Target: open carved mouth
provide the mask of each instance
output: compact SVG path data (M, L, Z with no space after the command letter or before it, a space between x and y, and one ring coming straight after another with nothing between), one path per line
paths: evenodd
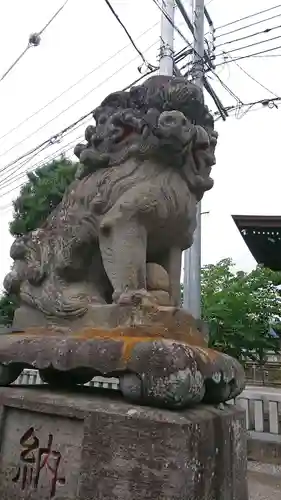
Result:
M128 138L129 136L133 134L134 130L132 126L127 125L123 125L122 127L122 131L119 133L118 134L115 141L116 144L119 144Z

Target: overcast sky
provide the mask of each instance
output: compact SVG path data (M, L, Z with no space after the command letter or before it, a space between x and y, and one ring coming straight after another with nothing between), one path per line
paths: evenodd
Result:
M103 0L70 0L65 8L44 33L39 47L30 49L13 71L0 84L0 214L1 220L0 283L10 267L9 250L12 240L7 228L12 216L12 201L17 195L20 184L25 181L24 172L59 150L72 147L84 132L85 125L76 129L61 142L46 150L28 163L22 162L2 170L11 162L65 127L92 109L109 93L127 85L139 76L138 69L141 61ZM234 114L224 122L216 121L219 138L217 150L217 165L213 168L214 188L204 198L202 210L210 212L202 217L202 254L203 264L215 262L224 257L232 257L239 267L248 270L255 264L231 218L231 214L257 214L280 215L280 186L281 182L279 144L281 140L280 109L264 109L258 106L253 108L243 117L236 118ZM30 33L39 31L63 2L59 0L38 1L34 0L11 0L2 5L0 40L1 45L0 74L1 76L26 46ZM281 95L281 48L267 54L271 57L254 57L237 62L240 66L272 92L267 91L250 78L234 63L217 67L217 74L244 103ZM112 4L149 62L155 64L159 53L160 13L152 0L112 0ZM206 4L216 27L278 4L278 0L210 0ZM217 53L275 37L280 37L270 42L233 52L232 57L254 53L268 48L281 46L281 27L265 35L259 35L217 48ZM281 17L217 39L217 44L280 25ZM281 14L281 8L217 31L218 35L247 24ZM233 105L236 101L212 75L212 84L225 106ZM175 21L184 35L191 40L188 30L178 12ZM175 38L175 51L185 46L178 34ZM26 119L64 92L61 96L32 118ZM215 111L215 105L207 98L208 105ZM82 80L69 91L65 91L80 79ZM183 2L189 11L190 0Z

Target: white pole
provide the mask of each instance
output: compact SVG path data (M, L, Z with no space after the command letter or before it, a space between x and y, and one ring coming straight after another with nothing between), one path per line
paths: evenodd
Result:
M174 0L163 0L162 5L162 9L167 13L167 18L163 12L161 22L161 35L160 58L159 71L160 75L173 76L173 58L174 50L173 52L174 40L174 21L175 5ZM171 22L168 20L170 18Z
M184 308L190 312L196 319L200 319L201 315L201 203L199 203L197 209L197 227L194 236L194 241L192 247L184 252ZM194 82L203 89L204 64L203 60L204 56L204 0L195 0L195 7L193 23L194 25L194 57L193 66Z

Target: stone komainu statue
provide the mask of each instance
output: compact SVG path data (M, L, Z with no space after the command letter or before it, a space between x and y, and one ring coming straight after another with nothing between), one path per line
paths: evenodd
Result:
M212 117L204 104L202 91L183 77L175 78L155 76L127 92L117 92L108 96L94 112L96 125L87 127L85 134L86 144L78 144L74 151L80 161L75 180L67 190L61 202L50 215L42 227L26 236L16 239L10 252L15 264L4 283L6 290L18 293L22 304L30 306L47 315L64 318L84 316L90 304L132 304L141 297L151 297L147 284L147 263L154 263L163 267L169 275L169 295L171 305L179 305L180 291L181 252L191 246L196 225L196 207L204 192L212 187L211 168L215 161L214 154L217 138Z

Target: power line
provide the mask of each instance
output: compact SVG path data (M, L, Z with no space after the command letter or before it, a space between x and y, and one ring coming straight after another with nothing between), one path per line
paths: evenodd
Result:
M183 40L191 49L192 53L195 53L201 61L203 61L209 64L208 61L209 57L207 52L205 50L204 53L204 58L198 54L189 40L186 38L178 27L173 21L164 8L159 4L159 0L152 0L153 2L164 16L177 32ZM187 15L182 12L185 12L182 6L181 6L180 10L183 16L189 27L192 34L194 33L193 28L193 26L189 20ZM179 6L181 2L177 2L177 6L179 3ZM184 50L186 49L181 49Z
M217 55L218 58L221 54L222 55L235 52L241 50L245 50L243 49L249 48L262 44L269 42L274 41L281 38L281 35L278 36L274 37L273 37L266 40L261 40L261 41L246 45L241 47L237 47L228 51L224 51Z
M21 156L10 164L3 168L0 172L7 170L13 165L14 165L20 161L20 160L29 156L35 152L39 150L39 148L44 147L46 143L44 140L44 143L40 145L36 148ZM57 134L47 141L48 146L51 145L58 140L58 138L62 136L62 134L64 134L71 130L73 123L72 126L71 126L67 128L67 132L64 130L58 134ZM213 72L216 77L217 78L218 78L220 82L228 91L237 101L237 102L242 103L241 99L232 92L224 83L218 76L217 74ZM92 112L91 112L81 118L83 119L87 118ZM182 34L181 35L185 40L188 44L189 43ZM6 178L2 180L2 182L8 178L6 176ZM139 81L142 77L136 80ZM160 6L155 2L158 7ZM30 158L27 160L30 161ZM6 151L4 154L7 153ZM80 118L79 122L81 120ZM46 125L45 123L44 127ZM18 168L18 167L19 166L15 167ZM94 90L93 88L92 91Z
M82 136L80 135L70 142L55 152L50 155L48 155L41 160L30 168L30 169L24 172L19 176L15 177L12 181L1 188L0 189L1 192L4 187L7 187L12 184L17 180L24 177L29 173L33 172L38 168L53 160L54 160L59 157L57 156L62 156L74 147L72 146L78 141L83 138L83 134ZM22 182L22 183L18 185L3 193L1 193L1 197L3 197L21 187L25 185L25 182ZM61 152L59 151L62 151L60 155L57 154ZM72 142L71 146L67 148L68 147ZM5 207L6 208L9 206Z
M228 89L231 93L236 99L238 101L241 103L241 106L249 106L249 104L243 104L241 100L233 93ZM129 85L125 90L129 87L137 82L145 76L147 76L148 75L143 75L138 79L134 83ZM219 79L223 86L227 87L218 76L216 73L214 73L217 78L219 78ZM63 147L56 151L54 154L57 155L58 152L66 147L67 146L63 146ZM60 132L58 135L57 133L55 137L54 135L50 140L53 138L53 139L57 139L58 136L60 136ZM89 113L82 118L84 118L89 116L92 112ZM39 150L37 154L38 154L44 150L42 149ZM17 187L9 191L12 191L18 187L20 186L17 186ZM27 161L29 162L31 159L30 157ZM74 123L78 123L81 119L78 119L80 120ZM236 58L232 61L235 62ZM67 128L70 129L71 125ZM8 194L9 193L4 193L4 195ZM251 55L247 56L245 57L250 57ZM49 145L52 145L52 143L49 143ZM64 150L65 152L69 150ZM15 161L19 161L19 158L18 160ZM272 50L274 50L273 49L269 49ZM26 173L22 174L25 175L25 174ZM267 51L262 51L265 52ZM275 49L277 48L273 48ZM278 99L280 99L279 97ZM70 147L69 149L71 149ZM47 156L46 158L48 158ZM254 57L254 54L253 55ZM15 178L14 179L15 181Z
M18 162L27 157L28 157L35 152L40 148L46 144L52 145L56 142L61 139L61 137L66 135L72 131L73 131L74 127L77 128L77 125L89 117L93 112L93 110L88 113L75 122L65 129L54 135L49 139L40 144L36 147L24 154L1 169L0 168L0 173L6 171L10 170L8 178L14 170L18 170ZM127 90L139 82L144 78L155 72L159 68L155 68L137 78L134 82L132 82L127 86L123 90L123 91ZM1 180L4 180L8 177L4 177L6 178ZM178 54L176 54L177 59Z
M274 50L281 49L281 45L276 47L275 47L263 50L263 51L256 52L252 54L249 54L235 58L233 58L227 61L224 61L220 63L216 64L216 68L217 67L227 64L237 61L249 58L250 57L254 57Z
M0 192L2 188L14 183L18 178L21 178L25 176L28 171L29 170L24 170L26 171L22 172L11 178L9 178L9 176L5 178L1 181ZM27 159L26 159L20 164L18 169L17 170L17 171L21 169L22 167L26 165L34 158L39 154L49 147L49 145L45 145L39 150L35 152L32 156ZM3 181L3 185L2 183Z
M41 150L42 147L46 145L52 145L58 141L60 139L69 131L76 125L84 120L88 117L94 112L92 111L88 112L88 113L81 117L73 123L56 134L53 135L49 138L27 152L20 156L15 160L10 163L6 166L1 169L0 168L0 173L5 171L9 169L9 168L17 163L21 160L26 158L30 156L37 151Z
M58 157L63 155L73 148L79 140L83 139L84 135L80 135L73 139L68 143L64 145L54 152L46 156L37 163L33 165L28 169L22 172L5 182L0 186L0 193L5 188L12 184L16 181L20 179L25 177L28 173L36 170L37 168L42 166ZM22 165L23 167L33 158L24 161Z
M179 28L176 25L163 7L159 4L159 0L152 0L153 2L158 8L181 37L184 41L191 49L192 53L195 53L196 55L201 61L208 62L209 57L207 52L204 49L204 57L200 56L189 41L183 34ZM188 17L184 8L181 1L176 1L176 3L193 36L194 34L194 29L192 24Z
M251 56L253 57L260 58L264 58L277 57L281 57L281 54L269 54L269 55Z
M216 72L209 67L208 68L208 69L220 83L225 90L239 103L242 103L241 99L226 85ZM221 106L220 101L216 102L216 98L212 90L209 86L207 79L205 78L206 89L211 96L215 103L218 108ZM180 71L181 71L191 64L189 61L188 63L181 66ZM227 114L226 112L225 114L225 108L223 107L224 111L223 112L226 118ZM184 76L188 76L189 71L184 75Z
M256 16L273 10L277 8L281 7L281 4L269 8L258 12L248 15L242 18L240 18L225 24L220 26L216 28L216 30L221 29L228 26L235 24L244 20L249 19Z
M267 91L274 96L278 98L279 96L274 92L264 85L249 73L243 68L235 61L234 60L235 65L247 76L261 87L265 90ZM233 59L229 56L226 56L231 58L229 59Z
M52 145L59 140L62 136L65 137L68 133L72 132L82 124L82 121L85 121L93 112L93 110L88 113L75 122L65 129L54 135L52 137L18 158L5 167L0 172L10 169L9 175L2 179L1 178L0 185L9 178L10 182L14 181L11 175L14 171L17 171L28 163L35 156L41 152L41 147L48 147ZM142 75L121 90L127 90L138 83L144 78L155 72L157 68L151 70L144 75ZM23 159L27 159L19 165L17 163ZM9 167L13 166L12 171ZM177 58L179 54L176 54L176 58ZM30 155L34 155L31 158Z
M171 18L167 13L163 7L159 4L158 0L152 0L153 2L161 12L166 18L168 21L173 27L181 37L188 46L191 47L194 52L194 48L192 46L192 45L183 34L181 31L175 24Z
M254 36L257 36L261 34L266 34L276 29L281 28L281 25L280 25L269 28L267 28L258 32L252 33L243 37L238 38L233 40L227 41L220 44L216 45L216 49L220 47L220 46L224 46L228 44L230 44L244 40L250 38Z
M195 53L197 55L198 59L207 64L210 71L215 74L215 73L212 67L212 63L208 61L209 57L207 52L204 50L204 57L197 53L192 45L182 33L164 9L159 4L158 0L152 0L154 4L158 7L161 12L179 34L188 46L191 47L192 53ZM222 118L225 119L226 114L223 106L218 97L215 93L207 79L204 79L204 85L206 85L206 89L212 98L217 107L220 112ZM184 76L188 76L191 71L190 69ZM188 17L185 14L184 18ZM187 22L189 27L190 22ZM193 26L191 31L193 32ZM183 13L181 8L182 15Z
M17 164L20 161L30 156L37 151L41 152L41 148L47 145L52 145L71 131L80 123L80 124L91 115L92 115L94 110L90 111L65 128L59 132L55 134L32 149L7 165L0 170L0 173L6 170L10 167ZM124 91L133 86L139 82L144 78L155 72L157 68L149 71L146 74L142 75L133 82L132 81L129 85L122 89Z
M27 46L26 47L23 51L11 65L5 72L0 79L0 82L4 80L5 78L12 70L23 57L31 47L34 47L39 46L41 40L40 35L44 34L43 33L51 23L63 9L68 2L70 0L66 0L64 3L56 12L47 23L41 30L39 33L34 33L30 35Z
M13 167L10 171L8 175L0 180L0 185L8 179L12 183L14 178L12 175L15 171L16 172L28 163L35 157L44 149L53 145L57 141L60 136L61 138L62 132L54 136L47 141L35 148L35 155L33 150L27 153L24 156L25 159L27 155L29 157L23 161L19 166L17 162L24 158L22 156L13 162ZM64 133L64 138L68 134L87 122L89 117L93 113L93 109L91 112L86 115L76 122L78 124L75 126L70 126L68 131ZM137 84L140 80L154 72L156 70L152 70L145 75L141 76L122 89L124 91L128 90L128 89ZM85 123L85 117L87 121ZM32 154L32 156L28 155Z
M81 97L75 101L66 108L64 109L54 117L49 120L38 128L36 129L36 133L44 128L67 111L80 102L93 92L99 88L105 83L112 78L126 67L138 58L135 57L128 62L127 62L108 77L106 78L95 87L93 88ZM14 149L22 144L34 135L34 131L17 143L7 150L0 154L0 158L5 155ZM157 40L146 49L147 52L151 48L159 42ZM0 170L0 173L7 168L11 165L8 165Z
M227 86L223 81L218 74L214 72L214 75L220 83L225 90L236 100L239 105L243 104L243 101Z
M12 64L6 71L2 76L0 79L0 82L4 80L4 79L11 71L22 58L26 53L28 50L32 45L30 45L29 42L27 46L24 50L17 58Z
M260 20L250 24L243 26L227 32L225 33L220 34L215 37L216 39L222 37L222 36L226 36L237 32L252 27L270 20L275 19L281 16L281 12L280 14L275 15L265 19Z
M15 190L24 185L26 183L20 183L22 184L18 185L3 193L1 193L1 197L3 197ZM7 187L12 184L13 184L14 181L12 181L5 186L6 187ZM27 174L27 170L25 173L18 177L23 177ZM1 188L0 190L1 192Z
M109 0L105 0L106 3L110 10L113 14L118 23L119 23L125 32L130 41L134 48L137 52L141 58L143 62L148 69L153 69L153 66L147 62L147 61L143 54L137 46L134 41L132 37L128 31L126 27L114 9Z
M63 5L59 8L51 18L41 30L39 33L39 35L42 35L43 33L47 28L64 8L68 2L70 0L66 0Z
M276 105L275 102L277 102L281 101L281 97L277 97L277 98L270 99L266 98L267 99L262 99L246 103L245 103L240 107L251 107L260 104L266 107L266 106L270 108L270 109L277 106ZM235 110L238 107L234 105L229 105L231 106L226 106L227 112ZM216 112L213 114L217 115L220 113Z
M13 175L14 173L18 173L25 165L29 163L32 159L40 154L41 150L37 151L37 149L32 155L24 159L23 159L22 163L19 164L18 162L14 164L7 175L3 177L3 174L0 178L0 186L8 180L9 181L14 178ZM85 124L89 121L89 117L84 120L84 121L80 122L68 132L64 135L64 138L69 134L76 130L78 128ZM44 144L44 149L51 147L54 144L50 142L45 145Z
M6 137L11 133L15 131L31 119L47 108L47 107L55 102L65 94L71 90L92 74L101 68L130 46L132 44L128 44L113 54L107 59L96 66L89 72L87 73L73 84L43 106L26 118L21 122L6 133L0 137L0 141ZM141 38L143 36L153 29L159 23L155 23L155 24L142 33L137 39Z

